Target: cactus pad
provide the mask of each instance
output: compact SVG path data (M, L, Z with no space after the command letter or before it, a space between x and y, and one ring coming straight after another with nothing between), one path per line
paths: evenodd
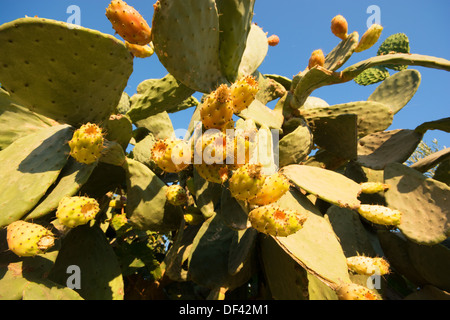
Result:
M77 126L91 121L97 123L107 119L117 105L133 69L133 58L123 43L111 36L92 30L81 27L74 28L67 23L41 18L22 18L5 24L0 27L0 42L5 44L0 52L0 81L14 99L31 110L56 120ZM21 77L16 77L19 72Z
M209 93L222 83L228 82L222 73L219 54L220 48L220 38L219 18L215 2L211 0L159 0L155 5L152 27L152 39L157 56L166 69L178 80L188 87L200 92Z

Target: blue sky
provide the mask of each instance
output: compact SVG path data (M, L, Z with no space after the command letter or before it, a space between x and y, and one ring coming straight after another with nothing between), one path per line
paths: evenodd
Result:
M271 47L265 61L259 69L263 73L282 75L291 78L306 67L311 51L321 48L326 54L341 41L330 33L330 21L337 14L343 14L348 21L350 32L357 31L362 35L366 29L367 21L371 15L366 9L373 4L380 8L381 22L384 28L380 43L391 34L402 32L408 35L413 53L429 55L450 59L450 21L447 17L450 13L450 0L409 0L343 0L339 1L267 0L256 0L254 21L270 35L275 33L282 39L278 47ZM115 34L105 15L105 10L110 0L16 0L14 1L3 1L0 13L0 24L28 15L66 21L72 14L66 10L71 5L77 5L81 11L81 26L94 29L106 33ZM395 116L391 129L413 129L422 122L435 120L449 116L450 92L450 73L445 71L414 67L421 72L422 82L418 92L406 107ZM315 91L313 95L326 100L330 105L353 101L366 100L378 85L364 87L351 83L325 87ZM134 72L129 80L126 92L131 95L135 94L137 85L147 79L164 77L167 73L155 55L147 59L135 59ZM156 0L128 0L150 23L153 15L153 5ZM424 140L428 142L437 137L441 147L450 145L450 134L435 130L427 133ZM186 128L193 110L188 110L171 116L175 128ZM346 66L376 55L377 46L369 50L352 56Z

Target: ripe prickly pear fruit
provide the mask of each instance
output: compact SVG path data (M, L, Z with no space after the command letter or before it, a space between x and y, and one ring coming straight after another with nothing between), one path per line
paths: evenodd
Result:
M223 184L224 182L228 180L229 172L228 168L226 165L216 164L210 164L202 163L200 164L195 164L194 167L199 175L204 179L207 181L219 184Z
M201 155L201 159L203 163L210 164L223 164L225 161L227 152L226 148L226 141L227 143L226 135L221 131L217 129L210 129L203 133L195 142L195 150L196 154ZM198 160L195 161L198 162Z
M175 206L180 206L186 204L187 200L187 193L185 189L179 185L172 185L167 188L166 194L166 198L169 203Z
M140 45L132 44L127 41L125 41L126 48L132 53L134 57L141 58L146 58L152 56L154 53L154 48L151 42L150 45L143 45L145 46Z
M378 205L372 205L362 204L358 209L358 213L367 220L376 224L385 225L389 225L396 226L400 224L401 220L402 213L400 211L391 209L390 208Z
M271 175L266 176L264 183L260 190L258 192L255 198L250 199L248 203L255 205L267 205L274 202L278 200L289 190L290 186L289 180L285 176L278 172Z
M102 129L95 124L87 123L74 132L73 138L69 141L70 150L71 148L70 154L74 159L81 163L88 164L94 163L99 159L104 148L104 139Z
M254 198L262 187L265 180L265 176L261 173L262 167L260 164L247 164L234 171L232 176L229 181L229 189L233 197L239 200L248 200Z
M227 145L227 157L226 161L232 169L236 169L244 165L249 163L255 155L254 154L257 148L257 128L247 128L245 129L239 128L234 131L232 135L227 135L228 142Z
M230 88L226 84L222 84L206 98L200 109L200 114L203 125L206 129L222 129L232 121L233 113L233 109L231 103L231 93Z
M381 35L383 28L381 25L377 24L373 24L364 34L361 38L358 45L355 49L354 52L361 52L366 50L370 48L377 42Z
M331 30L333 34L342 40L346 40L348 36L348 23L346 19L341 15L337 15L332 19L331 24Z
M249 220L253 228L262 233L274 236L285 237L295 233L302 228L307 218L307 217L294 210L286 210L274 205L265 205L252 210L249 214Z
M191 162L191 151L188 142L180 139L174 139L166 138L168 139L159 140L155 143L152 149L152 154L151 158L161 170L171 173L176 173L180 172L189 166Z
M7 226L7 241L9 249L17 255L21 257L31 257L43 253L52 247L53 247L55 238L53 234L43 226L36 224L18 220Z
M100 210L98 202L94 199L86 197L78 197L65 197L61 200L59 204L56 212L56 216L59 222L63 225L70 228L74 228L78 226L86 224L90 221L94 219L97 214Z
M279 44L280 40L280 38L276 35L270 35L272 36L268 37L268 42L269 46L277 46Z
M385 191L385 190L389 189L389 185L383 183L377 182L363 182L365 183L361 183L361 193L368 194L373 194Z
M341 285L336 289L336 293L337 295L339 300L379 300L378 296L373 292L367 288L363 286L352 283L348 284L349 283L346 283Z
M309 60L308 68L311 69L316 66L318 66L323 67L325 62L325 57L323 51L320 49L313 51Z
M244 110L249 107L252 102L256 99L256 95L258 92L258 83L253 76L244 76L239 80L232 84L230 89L231 91L231 95L233 110L234 113L238 113Z
M385 275L390 272L389 263L385 259L380 257L374 258L363 256L355 256L347 258L347 265L350 270L362 275L371 275L375 274L380 275Z
M151 39L151 29L147 22L137 10L122 0L113 0L111 2L106 10L106 15L116 32L125 40L132 44L143 45L150 43Z

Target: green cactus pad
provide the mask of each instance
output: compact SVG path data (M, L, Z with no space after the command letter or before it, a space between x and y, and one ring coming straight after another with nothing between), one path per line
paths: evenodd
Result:
M410 46L409 39L406 34L402 33L398 33L390 36L381 44L377 52L377 55L385 55L395 53L401 53L410 54ZM409 67L406 65L386 65L385 67L395 70L400 71Z
M126 208L127 216L132 224L138 229L156 231L169 231L177 229L183 216L183 213L181 208L169 204L166 200L166 184L145 165L132 159L127 158L125 166L127 173L127 204Z
M317 208L302 194L296 190L292 190L284 195L277 203L283 208L294 210L305 213L307 218L302 229L294 234L287 237L280 237L274 238L280 246L300 264L304 268L310 273L317 277L326 284L330 286L341 282L349 282L349 277L347 269L346 258L337 237L328 221L322 217ZM320 256L316 252L321 252Z
M347 208L340 208L337 206L331 206L326 213L326 217L332 226L333 229L340 241L342 247L347 258L348 257L360 255L373 256L377 255L370 241L369 236L362 223L359 214L356 212Z
M231 83L237 80L239 68L247 43L247 38L250 32L255 0L215 0L219 16L220 36L220 60L223 72L227 78Z
M420 172L424 173L436 166L442 162L447 160L450 159L450 148L446 148L439 151L435 152L430 155L423 158L419 160L410 166L412 168Z
M386 166L384 173L385 177L385 181L390 187L385 193L386 201L389 207L402 212L401 222L398 227L406 237L417 243L427 245L432 245L437 244L448 238L450 227L450 208L447 201L450 197L450 187L443 183L426 177L419 172L404 165L395 163Z
M235 275L241 271L242 267L246 265L247 261L252 258L257 241L258 232L254 228L249 228L244 230L239 230L233 234L233 236L230 247L228 263L228 271L231 275Z
M269 48L266 34L261 27L257 26L256 24L252 24L248 37L246 47L239 67L239 71L238 78L247 75L251 75L256 72L258 68L263 62L268 52Z
M357 155L357 116L354 114L341 114L343 115L313 118L309 119L308 124L312 132L314 143L318 146L327 150L335 154L340 157L351 160L356 159Z
M358 137L362 137L372 133L382 131L388 128L392 124L393 118L392 112L388 106L382 103L369 101L359 101L355 102L351 102L343 104L334 105L322 108L304 109L299 110L301 114L307 121L319 117L323 117L338 116L344 114L354 114L358 116Z
M390 75L388 70L387 69L383 67L378 66L376 67L369 68L365 70L356 77L354 79L355 82L360 85L365 86L371 85L385 80L385 79L389 78Z
M228 268L230 251L234 236L238 232L226 226L220 216L216 214L204 222L194 239L188 261L189 277L194 282L210 289L214 289L220 287L225 287L232 290L242 285L249 280L251 275L248 262L235 274L231 275Z
M312 149L313 145L313 137L309 128L302 120L302 123L292 132L282 137L278 143L279 168L292 164L297 164L306 159L306 158Z
M360 206L360 202L357 197L358 197L360 190L360 185L352 180L339 173L332 171L316 167L303 165L290 165L282 168L282 173L296 186L314 195L323 200L336 205L340 207L344 207L352 209L356 209Z
M420 245L412 242L408 242L408 254L414 267L426 281L427 283L437 287L445 291L450 291L450 276L448 272L450 265L450 249L446 246L442 244L427 246Z
M143 129L143 131L149 132L153 134L156 139L160 139L171 138L175 135L173 126L172 122L168 113L164 111L164 112L159 113L144 119L132 123L138 127L134 132L136 134L136 130Z
M254 100L250 106L239 113L238 116L244 119L251 119L255 121L259 125L264 125L272 129L280 129L282 125L283 121L283 117L281 113L276 110L271 109L258 100Z
M260 242L261 252L261 257L263 264L264 270L272 296L276 300L307 300L308 296L307 287L308 283L306 270L290 255L271 237L265 236L261 236ZM273 262L277 260L277 264Z
M393 75L381 83L373 93L369 96L368 101L373 101L382 103L389 106L394 114L398 113L402 108L406 106L416 93L421 83L421 75L419 71L413 69L409 70L404 70Z
M78 266L81 272L80 277L80 289L74 289L83 298L87 300L123 300L124 296L124 284L120 266L116 256L105 235L98 225L91 226L87 225L83 225L71 230L63 240L59 253L54 266L48 275L48 279L65 286L70 275L67 272L69 266Z
M69 158L67 163L61 172L60 175L52 188L47 191L47 194L41 201L30 213L26 215L25 220L33 220L44 216L57 209L59 203L62 198L66 196L72 196L76 194L82 186L88 179L95 167L96 163L89 165L79 163L72 158Z
M359 42L359 36L358 32L353 32L352 34L348 35L347 39L339 43L331 52L327 54L325 61L324 67L328 70L335 71L345 64L345 63L352 55Z
M445 132L450 133L450 117L446 118L443 118L438 120L430 121L423 123L417 127L416 127L415 131L421 134L425 134L428 130L440 130Z
M130 98L131 107L127 114L134 122L145 119L149 117L165 111L170 112L179 110L178 106L191 96L195 91L184 85L170 74L167 74L164 78L158 79L148 79L138 85L137 89L137 93Z
M73 133L72 127L65 125L60 125L43 129L19 139L0 152L0 160L3 168L0 174L1 181L7 181L9 182L1 185L0 192L0 227L5 226L12 222L21 218L31 210L39 201L52 184L57 180L60 172L67 162L70 149L67 142L71 137ZM22 199L24 193L27 195L26 199Z
M436 168L435 174L434 172L433 179L445 183L450 186L450 159L448 159L444 161Z
M126 115L118 114L114 114L116 115L111 115L109 119L105 121L103 125L104 131L106 133L105 138L106 140L111 141L117 142L125 150L126 150L131 139L132 135L133 128L131 119Z
M111 36L92 30L53 20L38 18L22 18L0 26L0 41L4 44L0 53L0 81L14 99L31 110L56 120L76 126L89 122L100 122L108 118L118 104L129 77L133 69L133 59L123 43Z
M0 150L5 148L14 141L20 138L44 128L51 126L51 120L32 112L29 110L17 104L12 100L7 92L3 90L0 90Z
M398 130L393 130L374 133L366 136L358 141L358 155L357 162L363 166L377 170L382 170L387 164L395 162L402 163L407 160L416 149L423 137L423 135L418 133L413 130L403 129L396 129Z
M219 54L220 48L220 37L219 18L216 5L214 0L161 0L156 3L152 26L152 39L157 56L168 72L185 85L195 91L210 93L219 85L228 82L222 73Z

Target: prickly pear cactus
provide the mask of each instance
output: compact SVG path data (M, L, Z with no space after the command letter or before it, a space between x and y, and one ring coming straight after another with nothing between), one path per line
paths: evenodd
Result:
M0 181L0 299L83 299L87 300L234 299L365 300L435 298L450 298L450 253L448 245L450 222L449 152L444 150L409 166L406 162L429 129L450 132L450 118L438 119L410 128L390 130L396 114L405 107L419 89L422 78L415 66L450 71L450 60L412 52L407 35L397 32L378 45L383 26L375 24L360 36L348 19L338 14L331 22L330 41L340 41L329 53L316 49L292 79L276 74L262 74L259 69L271 47L283 43L277 35L270 36L253 20L255 1L231 0L157 0L152 15L122 1L111 0L104 18L118 34L114 35L43 18L24 18L0 24ZM312 93L319 88L353 81L364 86L379 84L365 101L355 101L346 90L348 102L332 105ZM131 76L141 59L155 59L167 72L163 78L153 76L151 69L132 96L124 91ZM172 123L171 116L187 109L193 111L182 137ZM348 66L343 65L363 51L372 57ZM432 166L439 166L433 177L422 174Z

